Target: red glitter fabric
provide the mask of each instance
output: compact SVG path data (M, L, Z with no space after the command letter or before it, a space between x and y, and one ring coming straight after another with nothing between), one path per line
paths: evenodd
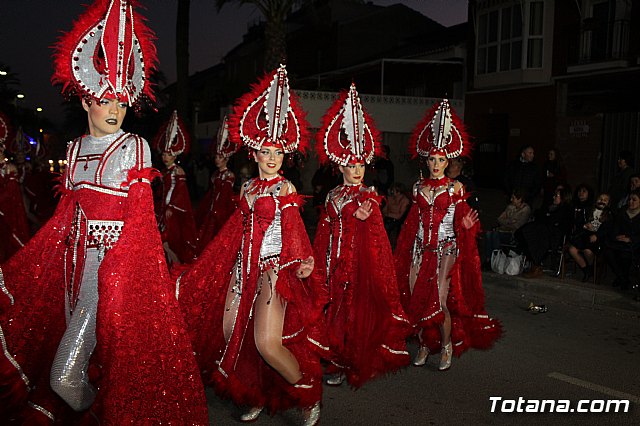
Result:
M197 249L198 256L204 250L207 245L217 234L222 227L233 213L236 208L237 202L237 197L233 190L233 186L235 179L234 174L228 170L221 172L217 169L211 177L211 186L202 200L196 214L196 223L200 226L198 234Z
M409 363L409 355L406 349L405 339L412 331L400 302L390 243L384 228L382 217L378 204L380 199L374 191L362 190L357 187L339 187L329 194L326 213L320 219L314 243L317 262L313 277L327 287L330 294L325 320L327 343L331 352L330 360L335 364L342 367L349 383L356 389L375 377L396 371ZM372 202L372 214L363 221L353 216L360 204L367 200ZM344 196L351 200L339 211L329 199L340 190L350 192ZM329 368L330 373L338 368Z
M7 173L6 175L0 174L0 262L6 261L28 241L30 236L29 227L20 187L17 180L17 175L13 173Z
M20 422L49 422L40 406L62 424L91 423L97 417L103 425L208 424L206 401L184 322L170 282L159 235L154 220L150 185L134 181L126 198L91 190L65 191L53 217L20 252L2 266L6 293L0 294L0 325L6 347L0 359L0 417ZM64 259L77 203L90 217L96 214L120 212L120 216L109 220L123 220L125 225L119 239L105 255L98 272L99 301L96 336L98 342L89 367L90 380L98 389L97 398L88 412L75 414L49 389L49 374L52 361L65 328L64 298L65 287ZM147 177L143 169L139 177Z
M187 322L196 356L205 383L214 383L218 393L233 400L236 404L250 406L263 406L272 412L284 410L294 407L309 407L321 399L321 369L318 355L313 344L308 338L308 331L321 314L321 309L325 302L319 289L313 287L310 279L300 280L295 276L301 260L312 256L312 249L298 210L303 198L295 193L284 196L261 196L250 206L245 196L240 200L239 207L193 265L180 275L178 282L179 301ZM254 320L251 314L261 274L275 263L280 266L275 286L277 295L287 303L283 334L283 343L297 359L306 384L314 383L311 389L295 388L263 360L258 351L254 339ZM225 298L234 275L236 262L239 258L245 265L240 271L242 286L237 315L229 342L225 343L222 328ZM276 213L276 202L281 210L282 248L279 258L262 265L258 261L264 236Z
M187 263L195 259L196 241L197 240L195 223L185 175L180 175L175 173L175 168L170 168L163 173L163 202L161 215L163 222L162 241L167 242L170 248L178 257L181 263ZM171 191L172 179L175 179L175 185ZM167 202L168 192L172 191L169 199ZM171 214L167 215L170 210Z
M414 198L414 202L399 236L394 256L402 302L406 312L416 331L423 329L422 339L432 353L438 353L441 348L439 325L444 321L444 315L439 302L437 282L438 258L436 251L438 240L438 230L450 204L456 203L454 218L454 230L459 253L450 273L451 278L447 302L452 321L452 339L454 355L459 356L469 348L488 349L502 335L501 322L488 316L484 308L484 296L479 255L477 249L476 236L480 228L479 222L467 230L462 224L462 219L470 209L462 194L445 192L436 197L432 207L420 192ZM424 229L423 256L412 295L409 289L409 276L412 260L412 249L421 220ZM452 180L445 178L437 182L431 182L431 186L448 185ZM426 180L422 185L430 183Z

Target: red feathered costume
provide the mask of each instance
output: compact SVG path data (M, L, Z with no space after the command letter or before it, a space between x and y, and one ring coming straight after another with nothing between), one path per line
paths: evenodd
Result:
M26 244L30 236L29 227L24 204L20 187L18 180L17 171L9 171L9 164L4 161L0 161L0 262L6 261L22 247Z
M418 182L414 187L414 203L400 233L394 255L403 306L416 330L423 329L422 340L432 354L441 350L440 324L445 320L438 294L438 264L443 251L454 241L459 252L450 273L450 281L447 304L452 320L451 337L454 355L458 356L468 348L487 349L501 336L501 324L487 315L484 308L484 295L476 237L480 227L478 221L468 230L462 224L462 219L470 209L464 198L463 192L454 192L454 181L446 176L439 180L427 179ZM409 275L413 262L419 262L417 277L412 294L409 288ZM426 186L436 189L431 200L421 190ZM447 228L453 218L453 234Z
M358 185L352 186L340 185L328 194L325 213L320 219L314 242L314 248L316 263L313 277L327 286L330 296L330 301L326 313L326 326L327 342L331 352L331 360L334 368L329 368L330 372L343 371L349 383L358 388L367 381L379 375L395 371L409 363L409 354L406 350L405 338L410 334L411 327L401 306L390 244L384 228L379 206L380 199L373 189ZM360 205L368 199L372 205L372 213L365 221L358 219L353 215Z
M149 151L143 138L120 131L102 138L84 136L71 143L67 155L69 166L66 173L63 194L54 215L22 250L0 268L0 331L3 347L0 359L0 409L3 420L14 419L20 424L59 422L64 424L92 422L97 418L104 425L147 424L208 424L206 402L184 322L169 281L169 276L154 218L150 181L154 174L146 166L149 162ZM95 399L87 412L75 413L52 391L52 386L65 382L64 378L71 373L82 375L85 387L95 389ZM95 341L95 349L80 366L71 363L79 358L85 341ZM86 331L92 325L89 317L81 325L73 322L91 309L95 310L95 333ZM53 380L62 360L69 369L62 369L63 380ZM85 297L86 288L94 287L98 298ZM69 359L65 355L64 344L69 350ZM69 337L69 330L78 333Z
M282 178L277 178L275 190L264 189L251 201L243 195L236 211L190 269L179 277L176 290L190 331L195 352L205 383L214 383L218 393L232 399L236 404L267 408L273 412L295 407L310 407L321 398L321 368L315 346L308 338L308 331L319 318L325 301L310 280L300 280L295 276L300 261L312 256L312 249L299 213L302 197L295 193L283 196L274 195L290 183ZM286 302L283 336L283 344L295 356L305 379L316 381L310 389L296 388L285 381L280 374L266 363L258 352L254 339L254 320L252 312L259 291L269 291L258 286L262 273L271 268L278 268L274 296ZM225 342L222 325L225 300L231 280L234 282L238 309L229 343ZM256 177L244 184L244 190L261 184Z
M233 189L235 178L235 174L226 168L222 170L216 170L212 175L209 189L203 198L196 214L197 222L201 224L198 234L197 250L197 254L201 253L207 245L217 234L235 210L237 202L237 197Z
M196 250L196 228L185 174L181 170L177 165L174 164L163 171L162 179L163 183L163 200L160 215L160 227L162 234L162 241L167 242L170 248L177 256L181 263L187 263L191 261L195 258Z

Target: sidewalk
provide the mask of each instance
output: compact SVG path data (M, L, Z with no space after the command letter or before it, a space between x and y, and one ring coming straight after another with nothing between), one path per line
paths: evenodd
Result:
M632 294L628 292L624 293L618 291L607 285L595 285L591 283L583 283L573 279L567 278L563 280L552 276L546 275L540 278L531 279L520 276L511 276L504 274L499 274L489 271L483 271L483 285L494 291L504 288L517 291L521 293L523 308L527 307L529 303L549 305L549 301L560 302L579 306L584 308L610 311L618 315L640 319L640 302L634 300Z

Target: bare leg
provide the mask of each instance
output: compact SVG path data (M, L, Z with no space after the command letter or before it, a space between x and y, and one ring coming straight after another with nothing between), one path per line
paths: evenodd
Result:
M585 249L584 251L583 249L583 255L586 261L587 265L593 265L595 257L595 256L594 252L589 249Z
M264 273L261 279L261 289L255 304L255 312L254 335L256 346L260 354L267 363L279 373L291 384L295 384L303 377L298 362L291 352L282 344L282 337L286 308L286 304L282 301L274 290L276 285L277 277L276 273L270 269Z
M449 291L450 278L448 276L453 265L456 259L456 255L453 253L451 254L446 254L441 257L440 262L438 276L439 299L441 307L444 313L445 320L440 327L441 335L441 343L443 347L451 342L451 316L446 304Z
M409 274L409 281L410 293L413 294L414 287L416 282L418 273L422 263L422 256L421 256L414 262L412 262L411 268Z
M586 264L585 260L580 254L578 250L575 246L571 245L568 249L569 253L576 263L581 268L585 268Z
M232 291L235 284L236 275L235 273L231 276L228 288L225 304L225 310L223 316L223 331L226 342L228 342L231 336L235 322L236 317L239 306L239 300L235 300L236 292Z

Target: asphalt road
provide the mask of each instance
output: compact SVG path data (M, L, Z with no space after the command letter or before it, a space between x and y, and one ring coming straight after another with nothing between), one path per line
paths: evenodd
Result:
M470 351L454 361L451 369L445 373L437 370L438 356L430 357L425 368L410 367L395 375L374 381L355 392L345 385L336 388L325 386L321 419L322 425L392 425L507 424L530 425L546 424L563 425L610 425L640 424L640 320L638 314L612 309L594 309L582 307L570 300L564 301L559 297L547 296L548 300L534 300L546 304L548 312L535 314L526 310L530 301L525 293L516 288L505 288L496 277L485 274L485 285L489 313L503 322L505 336L489 351ZM241 411L230 402L220 400L208 389L209 408L211 425L237 425ZM629 400L629 413L576 413L579 400L589 400L581 407L605 411L607 400ZM262 415L256 422L260 425L295 425L301 423L301 414L293 410L273 417ZM557 413L516 412L519 407L533 409L535 400L557 400L556 408L575 412ZM416 351L416 345L410 344L412 356ZM514 412L500 412L501 408Z

